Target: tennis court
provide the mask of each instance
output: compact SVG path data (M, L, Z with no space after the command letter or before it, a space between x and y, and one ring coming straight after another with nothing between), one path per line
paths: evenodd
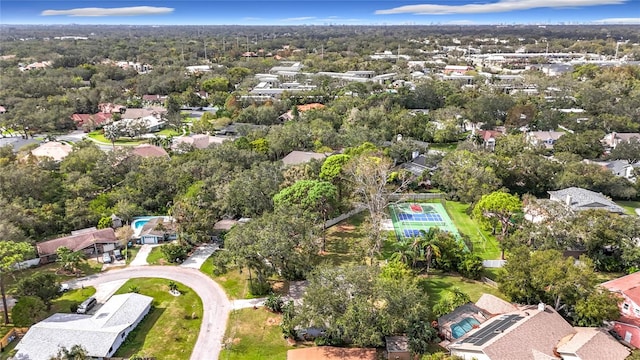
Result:
M398 239L409 238L421 236L421 231L427 231L432 227L437 227L444 231L450 232L459 238L459 234L457 229L448 215L443 205L439 203L400 203L389 206L391 216L395 232Z

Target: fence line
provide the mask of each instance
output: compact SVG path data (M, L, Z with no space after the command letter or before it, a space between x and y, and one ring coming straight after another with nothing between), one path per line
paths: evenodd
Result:
M13 266L14 269L16 269L20 270L32 267L39 265L40 261L40 258L34 258L36 259L32 259L16 263Z
M440 193L413 193L399 194L395 193L393 194L389 194L389 201L403 201L412 200L414 201L427 200L444 199L444 194Z
M483 283L484 283L492 287L497 288L498 288L498 283L486 277L482 277L481 279Z
M4 348L23 334L29 329L27 328L12 328L11 330L0 339L0 348Z
M506 260L483 260L483 267L488 268L501 268L506 264Z
M325 229L327 229L333 226L342 221L362 212L367 208L363 207L356 207L356 208L346 213L342 214L335 218L326 221L325 224Z

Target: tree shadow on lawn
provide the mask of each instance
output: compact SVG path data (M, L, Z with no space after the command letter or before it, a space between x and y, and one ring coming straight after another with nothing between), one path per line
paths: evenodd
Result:
M159 308L154 305L149 312L133 331L131 331L114 356L125 357L129 357L137 353L142 352L147 337L151 329L155 326L159 319L166 310L165 308ZM179 341L179 339L170 339L166 338L163 342L159 342L157 346L161 347L169 341Z

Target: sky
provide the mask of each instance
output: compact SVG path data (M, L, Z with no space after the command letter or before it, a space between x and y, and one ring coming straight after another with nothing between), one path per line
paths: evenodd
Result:
M334 24L361 25L416 25L533 24L640 24L640 0L390 0L386 1L350 0L337 1L307 0L180 0L167 1L103 0L66 1L55 0L0 0L0 24L112 24L145 25L324 25Z

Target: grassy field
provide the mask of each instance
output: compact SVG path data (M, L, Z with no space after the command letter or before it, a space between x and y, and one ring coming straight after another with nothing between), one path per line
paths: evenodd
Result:
M272 313L263 308L255 309L249 308L240 310L233 311L230 316L225 337L225 345L220 355L220 359L229 360L248 360L259 359L286 360L286 351L290 348L283 337L281 329L279 325L281 321L281 315Z
M147 141L144 139L119 138L119 139L115 141L115 145L124 146L132 146L141 144ZM95 130L97 131L90 132L87 136L95 141L109 145L111 144L111 141L105 138L101 130Z
M179 130L171 128L166 128L161 130L156 133L155 134L163 136L177 136L182 135L182 130Z
M147 259L147 262L151 265L172 265L174 266L178 264L174 263L171 263L165 260L164 256L161 251L161 246L153 247Z
M626 210L627 214L632 215L638 215L635 211L636 208L640 208L640 201L616 201L616 205L617 204L622 207Z
M488 293L507 300L507 298L497 289L480 282L464 278L458 275L448 274L436 273L422 279L421 283L429 297L429 302L431 306L435 305L448 290L453 287L459 287L464 293L468 294L472 302L477 301L483 293Z
M366 237L366 233L362 226L368 213L362 212L326 230L326 250L320 258L320 262L325 262L336 266L356 262L361 262L361 258L355 255L355 253L360 243L364 241Z
M212 257L209 257L203 264L199 270L210 277L220 285L224 290L228 298L232 300L239 299L252 298L249 290L248 273L244 272L241 274L237 268L230 269L227 273L217 276L213 274L214 264L213 266Z
M147 357L166 360L181 360L189 358L199 333L203 311L202 301L193 290L179 283L177 288L182 292L181 296L175 297L168 292L169 281L164 279L141 278L128 280L116 293L128 293L132 287L137 287L140 294L150 296L154 298L152 310L138 326L128 337L116 353L115 357L127 357L137 354ZM195 319L190 318L195 313Z
M447 201L446 205L449 213L453 221L460 233L467 235L471 240L474 246L474 252L481 256L483 259L490 260L499 259L501 251L498 243L495 237L490 234L490 232L481 229L477 222L465 213L469 206L470 205L452 201Z

